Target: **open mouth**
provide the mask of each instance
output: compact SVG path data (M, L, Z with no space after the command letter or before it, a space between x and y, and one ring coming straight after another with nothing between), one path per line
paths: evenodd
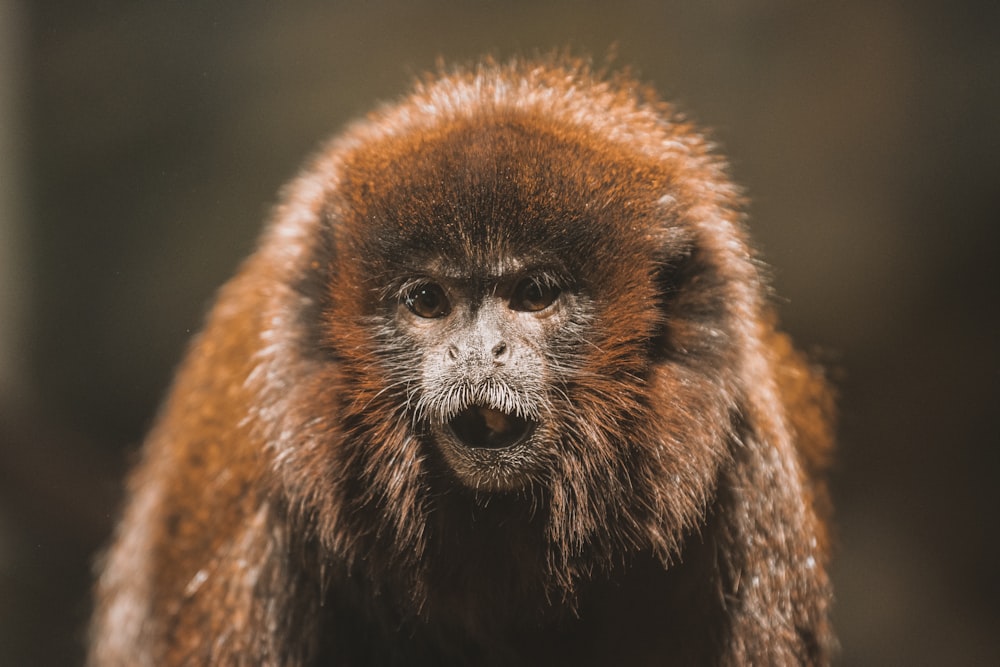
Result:
M527 440L535 426L535 422L494 409L482 406L470 406L454 417L448 425L455 438L466 447L480 449L501 449L513 446Z

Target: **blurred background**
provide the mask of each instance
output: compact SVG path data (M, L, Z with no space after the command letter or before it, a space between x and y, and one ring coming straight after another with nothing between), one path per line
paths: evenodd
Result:
M833 478L839 535L835 575L841 665L1000 665L1000 523L1000 438L997 426L1000 402L1000 3L846 0L834 3L787 0L559 2L548 0L462 3L438 1L153 3L118 0L0 0L0 665L71 665L80 663L93 556L109 536L124 473L214 292L249 252L276 193L316 145L351 118L404 92L413 76L436 63L565 47L602 59L614 43L618 59L712 130L751 197L752 231L773 271L785 326L830 368L840 392L840 445Z

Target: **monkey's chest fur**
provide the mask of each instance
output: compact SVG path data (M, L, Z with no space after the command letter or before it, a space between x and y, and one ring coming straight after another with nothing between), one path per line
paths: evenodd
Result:
M324 601L317 665L592 665L662 665L667 655L671 664L714 664L728 629L721 577L707 554L715 547L700 539L686 550L680 561L669 568L650 554L637 554L580 585L570 598L559 599L565 592L547 591L545 557L537 534L523 526L512 529L489 522L497 519L496 513L482 512L479 532L486 535L467 536L471 543L456 543L435 558L428 598L419 610L411 605L412 590L366 584L357 574L339 577ZM510 519L509 506L501 510Z

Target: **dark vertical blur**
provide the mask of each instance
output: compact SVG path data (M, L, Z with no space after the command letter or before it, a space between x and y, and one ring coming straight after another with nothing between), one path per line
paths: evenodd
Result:
M457 4L439 1L161 3L117 1L0 0L0 665L62 665L79 663L92 557L109 533L125 469L213 292L248 252L276 191L315 145L353 116L404 91L410 78L442 57L450 61L568 46L601 59L616 42L618 58L712 129L752 198L752 229L773 272L786 326L832 368L841 390L842 434L835 480L841 546L835 570L843 665L924 664L1000 665L999 559L1000 459L1000 261L1000 3L850 0L834 3L769 0L558 2L546 0Z

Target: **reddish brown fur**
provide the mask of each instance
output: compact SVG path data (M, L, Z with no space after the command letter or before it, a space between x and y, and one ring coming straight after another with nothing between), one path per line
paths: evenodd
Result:
M816 507L826 495L816 476L829 448L829 397L823 384L773 325L761 276L743 236L737 195L703 138L668 106L625 76L602 78L577 62L483 64L426 81L407 99L353 126L321 152L286 192L260 247L223 291L180 373L130 483L130 500L98 585L91 660L92 665L521 664L826 664L831 647L826 532ZM494 494L461 486L409 414L401 381L407 354L384 314L384 286L400 262L441 253L461 268L534 251L558 247L583 296L553 403L530 482L520 491Z

